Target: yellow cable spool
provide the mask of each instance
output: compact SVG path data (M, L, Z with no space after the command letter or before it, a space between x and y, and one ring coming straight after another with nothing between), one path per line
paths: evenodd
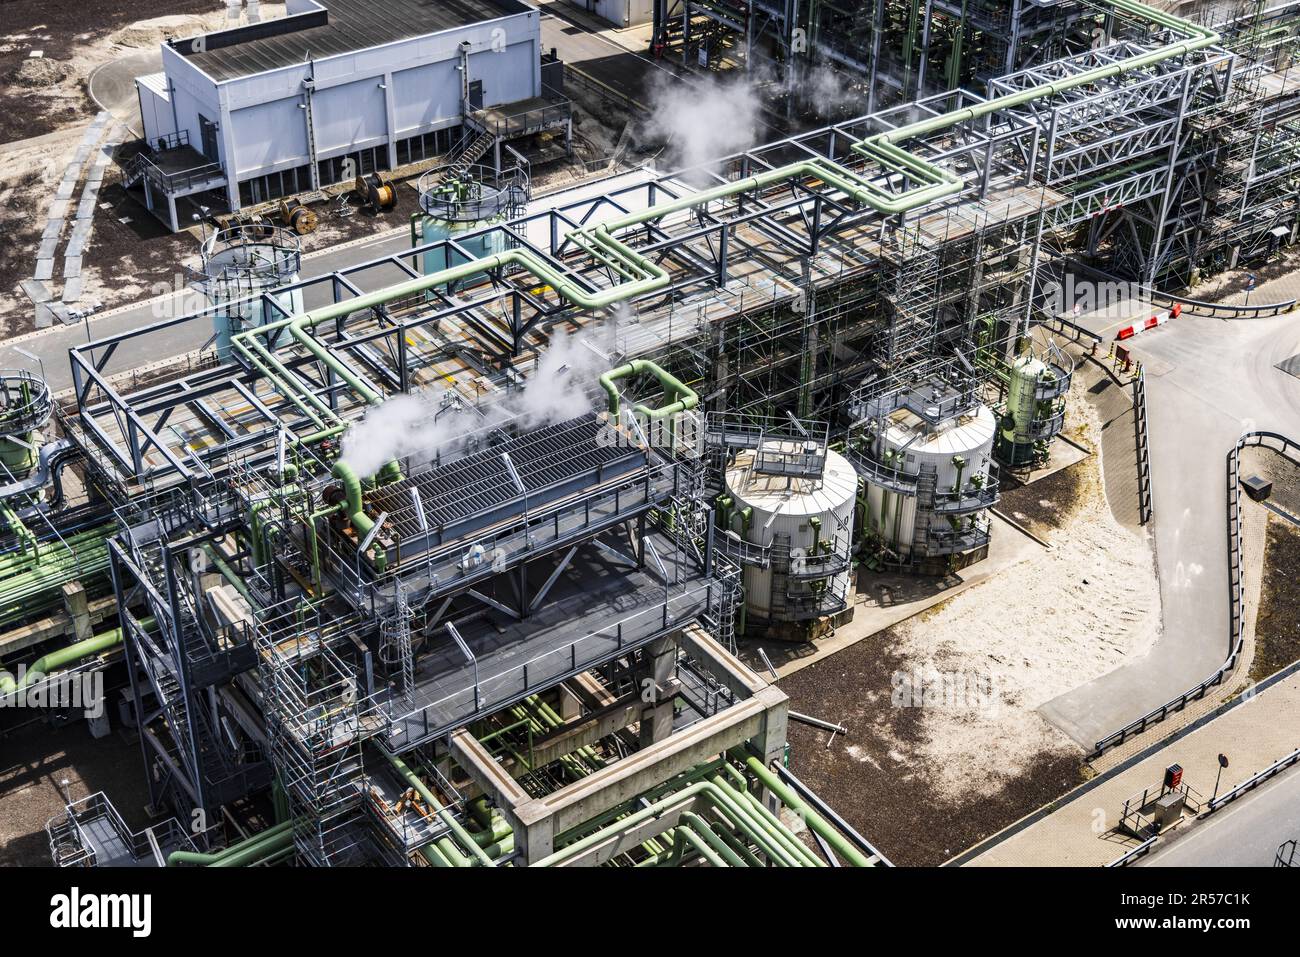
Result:
M295 201L292 205L282 199L280 206L280 211L282 220L286 226L298 235L306 235L314 231L318 223L317 215L303 204Z

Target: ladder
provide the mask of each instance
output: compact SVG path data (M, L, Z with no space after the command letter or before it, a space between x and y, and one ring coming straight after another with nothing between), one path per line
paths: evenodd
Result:
M916 515L911 551L911 556L914 561L926 555L928 551L928 539L931 515L937 483L937 470L932 464L924 463L920 467L917 480Z

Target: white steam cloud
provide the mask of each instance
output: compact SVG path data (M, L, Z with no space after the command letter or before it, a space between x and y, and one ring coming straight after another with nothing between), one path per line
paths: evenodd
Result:
M681 167L703 166L725 155L747 149L757 142L762 101L755 87L743 79L723 80L710 76L688 83L662 77L656 79L650 90L651 116L645 125L648 134L667 143L672 164Z
M574 418L592 410L591 388L597 375L611 365L598 344L599 330L586 330L573 336L557 331L519 391L483 410L461 407L453 393L441 389L396 396L369 411L343 435L342 460L360 476L371 476L391 459L407 457L426 462L438 453L453 450L462 439L484 427L512 422L530 430Z
M817 64L810 69L800 85L798 91L802 105L807 111L820 118L831 117L847 108L861 106L865 109L865 101L860 91L856 89L848 77L823 64Z

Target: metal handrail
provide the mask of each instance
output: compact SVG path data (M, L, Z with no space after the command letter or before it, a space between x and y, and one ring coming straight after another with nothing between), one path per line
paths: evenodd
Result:
M557 121L567 121L572 113L572 102L559 91L547 86L542 86L543 95L551 98L551 102L497 119L489 119L493 108L484 108L468 111L466 117L475 125L499 138L509 138L547 128L547 124Z
M1142 842L1118 858L1103 866L1110 868L1127 866L1139 858L1150 852L1159 840L1159 835L1153 835Z
M1139 515L1139 524L1147 524L1151 520L1153 512L1153 493L1150 462L1149 431L1144 375L1140 374L1133 379L1133 400L1138 471Z
M1270 448L1289 458L1291 449L1300 449L1300 444L1279 433L1261 430L1244 433L1227 455L1227 492L1230 612L1229 653L1224 662L1208 677L1187 691L1156 708L1095 743L1094 748L1086 757L1090 762L1111 748L1121 744L1172 714L1183 710L1190 701L1199 700L1210 688L1220 684L1235 667L1244 644L1242 632L1243 608L1240 554L1242 549L1239 515L1240 506L1239 457L1241 450L1248 446L1262 446ZM1281 442L1281 448L1266 444L1266 439Z
M1207 817L1225 805L1231 802L1284 770L1300 761L1300 747L1273 763L1222 795L1207 802L1206 809L1200 814L1201 818Z

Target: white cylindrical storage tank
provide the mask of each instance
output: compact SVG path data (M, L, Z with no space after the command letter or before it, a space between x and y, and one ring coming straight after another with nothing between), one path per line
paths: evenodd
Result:
M217 356L224 361L230 355L230 338L242 330L278 321L305 310L300 289L274 293L270 296L278 308L269 307L260 296L298 280L301 260L299 238L292 231L278 227L258 226L241 226L215 232L203 245L201 286L211 303L219 308L212 315ZM240 302L254 296L250 302Z
M966 414L959 415L933 426L909 410L901 409L892 414L883 433L876 438L876 458L884 467L901 473L913 482L925 466L932 468L936 477L935 492L940 495L966 488L977 475L981 484L988 480L998 419L987 406L979 405ZM867 523L887 546L901 556L909 556L912 550L917 510L917 494L903 492L873 483L868 475L867 504Z
M767 550L775 543L788 545L793 560L805 555L805 568L816 569L819 555L825 553L819 542L829 542L829 551L845 560L834 564L842 570L824 581L827 592L840 595L847 594L857 480L857 473L845 458L829 449L821 477L809 478L762 473L755 469L755 452L747 450L739 453L726 474L727 491L734 502L730 513L732 529L758 548ZM795 616L789 612L789 603L773 593L773 568L770 561L766 568L747 564L744 570L747 612L757 620L778 621ZM798 591L809 587L809 581L786 578L784 586Z

